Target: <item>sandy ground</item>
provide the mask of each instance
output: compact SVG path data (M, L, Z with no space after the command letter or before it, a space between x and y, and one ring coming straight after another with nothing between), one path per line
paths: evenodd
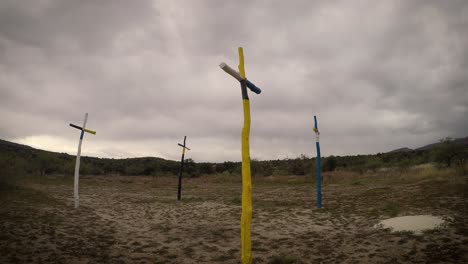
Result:
M0 263L240 263L240 208L241 183L239 177L204 177L184 180L182 201L176 202L177 178L123 177L87 177L80 179L80 209L73 209L73 189L71 177L47 177L21 180L17 189L3 188L0 192ZM322 209L315 209L315 190L310 177L271 177L253 180L253 208L252 238L254 263L468 263L468 182L466 177L462 177L392 181L376 181L372 180L324 184ZM391 233L387 230L373 228L379 221L390 217L417 214L437 215L446 218L448 223L445 227L418 235L408 232Z

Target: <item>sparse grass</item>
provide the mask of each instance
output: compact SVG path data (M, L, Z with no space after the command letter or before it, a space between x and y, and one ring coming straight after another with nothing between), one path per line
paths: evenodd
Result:
M80 183L81 207L75 211L72 205L73 177L56 177L18 179L19 185L0 183L0 262L13 259L13 245L24 250L16 253L17 262L38 263L36 256L29 261L35 249L41 252L41 262L71 262L122 263L143 262L176 263L238 263L240 256L240 223L242 182L239 176L204 176L194 179L185 179L181 203L176 200L176 177L82 177ZM314 178L301 176L277 176L253 178L253 209L252 244L254 263L281 263L358 262L365 256L370 263L389 262L425 262L425 256L433 254L423 250L431 243L443 247L448 262L461 263L463 243L468 242L467 207L468 178L455 175L449 170L438 170L432 166L411 168L403 172L390 169L368 173L340 172L324 173L323 209L316 209ZM429 231L420 236L402 232L396 234L371 227L386 215L392 217L408 213L444 215L454 217L446 232Z
M387 203L383 209L383 213L391 217L395 217L399 215L401 211L401 207L398 204L394 203Z
M185 256L191 258L192 258L195 252L195 250L191 247L184 247L183 251Z
M186 195L182 195L181 202L186 203L198 203L206 201L204 200L206 199L202 199L204 198L199 196Z
M170 254L166 256L168 257L166 258L173 259L177 259L178 256L175 254Z
M48 194L26 187L3 182L4 183L0 183L0 205L4 206L23 206L30 207L34 206L43 205L56 206L60 204L64 205Z
M362 180L353 180L351 184L354 185L363 185L363 184Z
M74 179L73 175L64 175L66 176L60 175L48 175L46 176L30 176L26 178L22 178L25 180L22 182L37 184L52 186L66 185L73 184ZM79 178L81 179L84 177L82 176Z
M408 230L401 230L403 231L398 231L392 232L392 234L400 236L412 236L416 233L414 231Z
M209 241L215 242L217 241L229 239L228 235L230 230L225 228L213 228L213 230L210 230L208 234L207 233Z
M297 264L301 263L299 259L297 257L284 255L275 255L270 258L268 262L270 264Z
M221 255L214 258L212 260L218 263L221 263L235 258L234 256L225 254L223 255Z
M275 210L281 207L289 208L296 207L302 207L304 204L304 202L300 200L292 201L285 200L281 199L283 200L258 200L255 207L260 208L266 210Z
M237 196L233 197L230 201L230 203L234 204L232 205L240 206L242 202L242 198L240 196Z
M4 181L5 180L0 180L0 192L4 192L11 191L17 188L18 187L10 182Z
M468 238L468 227L463 226L459 226L457 227L456 228L456 234L463 236Z
M447 228L446 227L446 225L442 225L444 226L435 227L437 228L423 230L422 233L425 235L435 234L439 234L445 231L443 229Z
M406 169L402 171L397 168L385 168L381 170L361 174L359 173L348 171L339 171L322 173L326 182L334 184L349 184L357 186L361 185L378 184L383 184L388 186L406 184L412 184L427 180L448 179L456 174L455 169L450 168L446 169L437 169L433 164L423 164Z
M0 191L0 199L1 203L0 210L0 233L6 230L1 230L7 228L9 235L0 239L0 248L2 245L2 239L11 240L13 235L15 239L25 239L22 243L29 243L31 240L24 238L29 236L33 243L40 237L46 238L40 242L45 245L66 239L66 243L55 244L56 248L67 247L72 247L75 243L79 244L83 244L83 240L95 241L85 245L102 251L87 250L85 254L94 255L102 259L107 252L102 245L115 242L108 228L104 228L102 233L96 234L86 226L74 225L77 218L84 217L81 220L89 221L93 225L99 224L99 219L84 206L76 210L70 208L66 209L66 203L62 200L58 199L51 194L28 186L37 183L37 178L33 177L29 183L25 184L26 179L22 179L22 185L13 186L9 185ZM29 247L23 247L21 251L28 252ZM50 260L57 257L50 256ZM86 247L82 245L79 247Z

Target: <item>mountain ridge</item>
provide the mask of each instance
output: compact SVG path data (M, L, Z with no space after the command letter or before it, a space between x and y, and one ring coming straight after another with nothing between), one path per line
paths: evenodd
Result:
M16 149L22 151L40 151L48 153L52 153L74 157L75 155L65 153L50 151L34 148L30 146L9 141L0 139L0 150L7 149L13 150ZM431 150L443 143L441 142L436 142L434 143L428 144L421 147L415 148L414 149L406 147L403 147L389 151L383 153L396 153L401 152L422 151ZM158 157L146 156L139 157L117 158L102 158L89 156L82 156L85 157L96 159L122 160L129 160L150 159L154 159L166 161L178 161L176 160L170 160ZM452 142L456 144L460 144L468 146L468 136L466 137L452 139ZM354 154L357 155L373 155L371 154ZM216 162L207 162L210 163L218 163Z
M406 147L404 147L392 150L386 153L404 152L415 151L420 151L431 150L443 143L441 142L436 142L434 143L428 144L421 147L420 147L413 149ZM452 139L451 141L456 144L468 145L468 135L467 137L459 138Z

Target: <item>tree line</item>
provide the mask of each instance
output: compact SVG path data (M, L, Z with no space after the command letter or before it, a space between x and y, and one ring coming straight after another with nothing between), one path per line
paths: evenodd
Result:
M362 173L390 167L407 168L416 165L433 162L442 167L459 167L465 174L466 163L468 156L468 145L455 144L451 138L445 138L431 150L414 150L366 155L331 156L322 158L322 171L347 170ZM75 156L64 153L59 153L44 151L5 141L0 141L0 173L8 175L74 175ZM173 176L178 175L181 162L152 157L117 159L82 157L80 172L83 175L119 175L134 176L138 175L153 176ZM291 158L263 161L252 159L251 164L251 169L253 177L276 175L316 175L316 158L302 154L295 158ZM196 177L202 175L241 175L241 163L228 161L219 163L197 162L189 158L185 162L184 177Z

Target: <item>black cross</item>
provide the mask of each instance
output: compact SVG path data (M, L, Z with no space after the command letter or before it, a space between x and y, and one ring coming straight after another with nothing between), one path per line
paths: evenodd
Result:
M182 147L183 148L181 160L181 164L179 176L178 183L178 188L177 199L180 200L181 198L182 179L182 175L184 163L185 149L191 150L186 145L186 136L184 136L184 139L183 144L178 143L178 145Z

